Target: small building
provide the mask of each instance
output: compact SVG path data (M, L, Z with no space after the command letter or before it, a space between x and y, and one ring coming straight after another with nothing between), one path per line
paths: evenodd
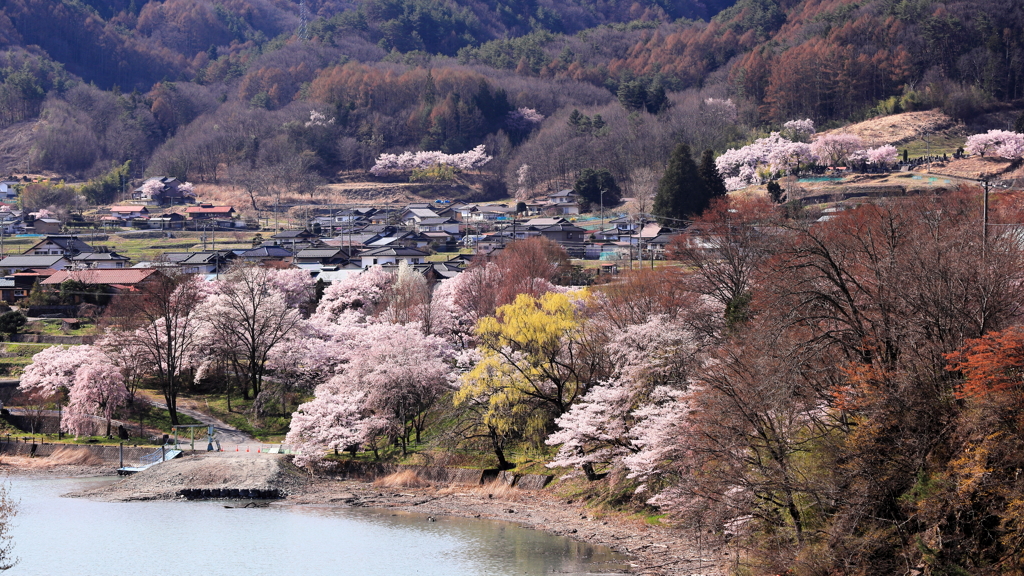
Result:
M549 206L554 208L558 214L579 214L578 197L572 189L565 189L549 195Z
M82 253L92 252L96 251L93 247L74 236L70 235L49 235L26 250L22 255L67 255L71 256Z
M216 206L204 203L197 206L190 206L185 210L191 220L205 220L223 218L232 218L235 212L232 206Z
M0 260L0 271L4 276L35 269L41 269L62 270L70 265L70 261L63 255L12 255Z
M436 218L426 218L421 220L415 224L415 230L420 233L424 234L434 232L441 232L452 235L458 234L460 229L460 223L456 220L452 218L445 218L440 217Z
M185 218L181 213L170 212L156 216L151 216L147 221L148 227L152 229L169 230L183 229L185 224Z
M293 259L293 253L288 249L278 246L268 246L264 245L256 248L240 252L238 255L241 259L252 262L267 263L267 262L276 261L291 263Z
M33 229L36 234L58 234L62 231L63 225L61 221L59 220L48 218L38 218L31 222Z
M89 252L77 254L70 259L76 269L93 269L97 268L108 269L112 269L125 268L129 267L130 259L115 252Z
M414 248L409 248L397 246L388 246L385 247L368 250L359 254L362 268L368 268L375 265L393 264L397 264L401 261L405 261L409 264L416 264L425 263L428 253Z
M166 205L192 203L195 199L192 193L181 187L182 183L175 178L166 176L149 178L139 187L132 192L132 200L141 201L156 205Z
M124 206L112 206L110 209L111 215L122 220L130 220L149 216L150 212L146 206L126 205Z
M122 269L62 270L41 281L40 285L44 287L55 287L68 280L75 281L91 286L102 286L109 287L112 292L137 291L144 290L147 284L166 277L155 268L129 268Z
M323 266L338 265L344 265L352 258L356 251L347 247L342 247L324 246L326 247L310 248L304 249L296 253L293 261L295 265L300 266L306 264L318 264Z
M17 197L18 193L17 187L20 183L16 181L0 181L0 197L8 199L15 198Z

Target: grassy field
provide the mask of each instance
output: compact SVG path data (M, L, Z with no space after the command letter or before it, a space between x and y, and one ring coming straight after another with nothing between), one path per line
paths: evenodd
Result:
M132 263L155 260L161 253L168 251L189 251L202 250L204 246L203 232L187 231L169 231L170 237L141 238L111 234L104 240L88 240L92 246L103 246L131 259ZM221 232L216 235L216 249L250 248L256 232ZM23 238L25 237L4 238L4 254L20 254L39 241L39 237ZM206 233L205 247L211 250L214 246L212 233Z
M0 376L9 377L16 377L20 375L26 366L32 363L32 357L38 352L53 345L51 344L25 344L7 343L5 344L0 344Z

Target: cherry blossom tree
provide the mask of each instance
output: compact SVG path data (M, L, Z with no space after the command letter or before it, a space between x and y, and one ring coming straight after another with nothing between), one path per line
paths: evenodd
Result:
M738 149L729 149L716 159L716 166L725 180L727 189L735 190L776 178L781 174L798 172L801 166L812 163L816 157L810 145L785 139L776 131L767 137L756 140L751 144Z
M810 135L815 133L815 125L812 119L804 119L802 120L791 120L783 124L783 129L795 135Z
M353 356L344 373L347 383L354 388L366 391L365 408L390 422L389 428L400 443L404 455L411 435L415 433L415 441L419 442L426 422L427 412L443 393L452 389L454 377L449 360L451 349L443 339L427 335L415 324L390 324L372 323L367 325L360 339L361 347Z
M106 436L111 437L111 422L116 410L127 403L128 395L123 382L124 378L120 370L109 362L105 356L101 353L90 356L91 362L79 366L75 374L75 381L70 393L69 402L62 425L66 430L77 435L89 435L94 429L94 417L103 417L106 422Z
M377 313L379 308L385 303L387 294L395 280L394 275L383 270L381 266L375 265L356 275L350 276L343 280L334 282L325 290L322 298L314 314L314 319L319 322L336 322L343 313L354 313L363 316L371 316Z
M151 198L163 191L164 185L158 178L151 178L142 184L141 189L143 196L149 197Z
M465 153L453 154L448 154L438 151L403 152L402 154L397 154L382 153L377 159L375 164L370 171L375 175L418 169L422 170L438 166L448 166L457 170L471 170L484 165L493 158L485 153L485 145L480 145Z
M317 387L313 400L300 405L292 417L289 431L285 441L296 450L295 463L300 466L307 466L321 460L328 450L340 451L354 449L367 442L374 433L383 426L381 420L365 413L363 406L365 393L351 390L340 385L342 377L338 376Z
M992 130L988 132L970 136L964 148L968 153L983 156L990 154L996 157L1012 160L1024 157L1024 134L1001 130Z
M293 418L292 429L288 441L301 445L306 463L318 459L326 449L345 449L360 444L368 445L376 451L376 437L382 436L401 445L404 453L413 437L417 442L427 422L429 410L443 393L450 390L454 379L450 346L441 338L424 334L416 323L400 324L371 322L362 324L351 324L346 357L343 364L336 364L337 374L316 388L313 400L300 406Z
M53 346L36 353L33 357L33 362L26 367L20 380L19 390L31 394L37 394L44 397L54 397L59 394L63 394L70 390L74 384L76 369L86 362L93 347L77 346L66 348L59 346Z
M516 132L521 133L528 132L539 125L543 121L545 117L534 109L525 107L521 107L508 113L505 121L506 127L510 132Z
M867 161L873 164L885 167L891 166L897 162L899 153L896 147L891 145L884 145L876 148L871 148L866 151Z
M282 342L300 323L301 315L294 303L303 298L280 288L277 280L291 281L294 275L284 275L263 267L253 265L238 267L222 279L212 284L213 294L205 299L200 313L206 332L206 340L211 350L217 350L228 358L235 370L244 380L243 390L245 397L251 391L254 398L259 399L271 350Z
M864 149L863 140L857 135L846 133L839 133L835 134L821 134L811 144L811 152L822 162L830 166L838 166L848 162L851 155L856 152Z
M399 264L393 284L386 293L386 304L382 313L382 319L388 322L406 324L413 322L418 322L423 326L426 332L430 332L429 324L431 320L430 307L431 291L425 276L414 269L406 260L402 260Z
M622 458L639 451L642 447L635 443L632 430L637 419L633 413L639 406L643 406L658 386L684 390L696 361L699 339L681 323L662 316L654 316L644 324L631 326L616 335L605 349L615 367L615 373L610 380L593 386L582 399L556 420L559 430L547 437L546 444L560 446L558 454L548 467L574 466L582 468L590 480L596 479L595 466L617 464Z

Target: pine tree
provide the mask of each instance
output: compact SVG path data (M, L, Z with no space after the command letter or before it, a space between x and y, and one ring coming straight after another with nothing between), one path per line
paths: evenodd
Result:
M665 172L658 185L657 193L654 200L653 212L664 225L678 225L680 220L701 214L709 205L711 198L711 193L701 176L697 165L691 157L690 146L680 143L673 152Z
M699 170L700 176L709 190L711 198L725 197L727 193L726 186L724 180L719 172L715 163L714 155L712 150L705 150L702 155Z

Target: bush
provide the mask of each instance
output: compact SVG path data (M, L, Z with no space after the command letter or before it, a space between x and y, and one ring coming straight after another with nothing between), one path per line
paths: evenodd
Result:
M17 333L19 329L27 323L27 318L21 312L15 311L8 311L0 315L0 332L7 334L13 334Z

